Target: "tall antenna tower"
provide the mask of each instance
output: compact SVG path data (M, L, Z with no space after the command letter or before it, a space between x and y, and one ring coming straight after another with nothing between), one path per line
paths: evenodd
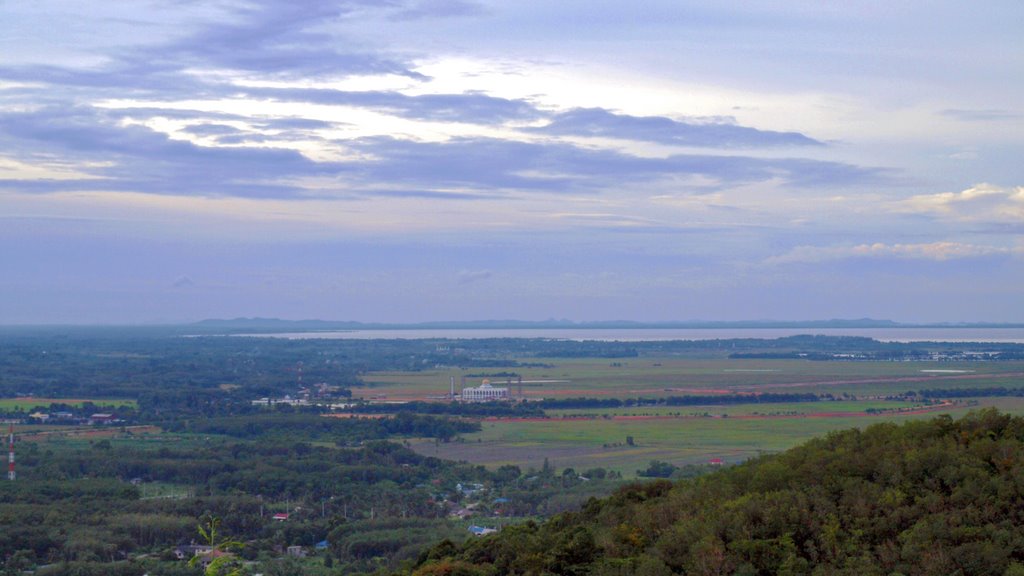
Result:
M8 480L13 481L16 479L15 464L14 439L13 424L9 424L9 457L8 476Z

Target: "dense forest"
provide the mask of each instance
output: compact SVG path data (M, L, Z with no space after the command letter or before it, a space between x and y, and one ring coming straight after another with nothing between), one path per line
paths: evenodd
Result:
M861 576L953 574L999 576L1024 574L1024 432L1024 420L989 409L955 420L945 416L901 425L877 424L866 429L836 432L780 454L765 457L703 477L674 483L662 480L626 486L607 499L590 501L581 511L563 514L543 524L525 523L461 545L446 541L422 555L412 575L646 575L793 575L844 574Z
M465 539L467 523L454 516L461 511L470 511L487 525L510 523L577 508L593 495L606 493L621 482L599 470L587 471L593 478L585 483L577 473L548 469L524 471L513 465L493 470L421 456L395 442L372 441L349 447L285 441L291 434L235 440L195 435L50 444L26 443L19 447L19 481L0 484L0 574L19 574L34 567L40 575L201 574L173 556L174 549L199 539L196 526L206 517L219 518L224 532L244 543L238 558L266 574L350 574L395 568L441 538ZM283 553L291 545L311 552L319 542L323 550L302 564ZM349 444L350 436L337 436L337 444ZM321 432L321 441L338 430Z

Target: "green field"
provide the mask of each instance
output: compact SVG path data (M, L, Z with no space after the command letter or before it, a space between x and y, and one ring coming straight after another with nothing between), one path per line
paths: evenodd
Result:
M123 407L136 408L136 401L127 399L83 399L28 397L19 398L0 398L0 410L7 411L21 410L25 411L40 407L47 408L52 404L64 404L76 408L82 407L87 401L99 407L107 407L116 408Z
M781 451L833 430L867 426L879 422L900 422L915 418L931 418L943 413L957 417L973 409L992 405L1011 413L1024 414L1024 398L987 398L979 401L976 407L963 406L931 413L910 415L890 414L873 416L856 413L824 417L800 416L755 418L752 413L765 410L763 405L739 405L726 409L707 407L709 412L729 413L729 417L668 417L630 420L605 418L581 419L552 418L538 421L484 421L482 432L466 435L460 441L447 444L422 441L413 443L414 449L424 454L481 464L490 467L511 464L539 469L546 457L555 468L572 467L578 471L598 467L617 470L629 477L655 459L667 461L677 465L706 463L714 457L729 463L735 463L765 453ZM608 410L609 417L614 411L622 415L624 410ZM627 437L633 437L633 447L627 444Z
M160 482L143 482L138 485L140 499L158 500L163 499L175 500L188 498L194 496L195 490L193 487L175 484Z
M932 388L1024 387L1024 362L858 362L786 360L745 360L719 359L699 360L672 358L634 358L602 359L530 359L550 367L496 367L484 369L439 369L414 372L374 372L363 377L367 385L353 389L354 397L385 396L391 400L427 399L448 393L450 377L455 377L457 388L463 375L513 372L523 375L523 394L528 398L587 396L600 397L657 397L691 394L702 395L732 393L777 392L882 395ZM484 376L467 377L467 385L477 386ZM491 376L492 385L504 386L505 378Z
M886 410L891 411L926 408L926 404L886 400L850 400L844 401L795 402L790 403L744 404L712 404L697 406L647 406L598 409L574 409L546 410L546 414L552 418L571 417L594 417L598 418L621 417L676 416L683 417L706 416L793 416L818 414L823 412L836 413L847 413L858 416L870 410Z
M1024 413L1024 398L958 398L955 405L920 414L902 414L897 411L923 408L922 404L890 400L884 397L922 389L1024 388L1024 362L824 362L820 361L651 358L619 359L541 359L544 368L497 368L469 370L433 370L411 373L375 373L367 376L368 387L355 390L356 395L386 395L389 400L424 399L445 393L451 375L459 382L466 372L478 375L467 379L467 385L477 385L484 375L507 371L523 374L525 398L648 398L694 395L710 398L706 406L653 406L548 410L549 419L484 421L483 430L450 444L413 443L420 453L496 467L505 464L540 468L546 458L556 468L572 467L578 470L601 466L630 476L656 458L678 465L705 463L716 457L730 464L767 452L781 451L832 430L865 426L879 422L933 417L939 414L961 415L975 406L995 406L1009 412ZM829 394L842 400L813 402L714 404L714 396L754 393L800 393ZM495 386L504 385L505 378L490 377Z

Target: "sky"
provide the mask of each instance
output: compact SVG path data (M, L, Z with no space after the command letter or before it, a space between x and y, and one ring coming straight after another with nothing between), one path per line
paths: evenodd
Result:
M0 0L0 324L189 322L209 318L262 317L389 322L503 319L635 320L644 321L871 318L913 322L1024 322L1024 3L1014 0L969 3L949 1L548 1L404 0L88 2Z

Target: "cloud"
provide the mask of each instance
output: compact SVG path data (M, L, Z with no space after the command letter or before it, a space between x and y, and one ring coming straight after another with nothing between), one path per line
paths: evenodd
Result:
M193 97L211 92L210 86L199 78L182 72L186 64L172 65L168 62L163 63L165 69L145 66L144 62L129 62L114 58L105 67L98 69L84 69L53 66L0 66L0 77L8 80L33 82L48 86L61 86L60 92L36 89L29 94L39 102L65 102L74 97L108 91L121 95L132 94L137 96L146 94L175 95L182 97Z
M953 119L966 122L994 122L1017 119L1021 118L1021 114L1010 110L998 109L980 109L976 110L962 109L944 109L939 112L940 115Z
M324 148L349 159L342 161L316 161L283 145L290 140L309 140L314 138L304 131L272 135L236 129L233 125L214 122L187 125L185 132L217 138L220 143L236 143L240 146L209 146L175 138L142 125L125 122L121 114L85 107L46 107L27 112L0 113L0 145L25 155L56 155L92 165L79 170L94 180L39 180L31 186L35 191L85 190L132 191L167 194L260 197L300 197L309 193L342 195L417 191L421 195L438 194L438 198L469 198L502 190L560 193L570 191L594 193L684 177L701 176L708 191L749 183L779 181L802 187L832 186L884 180L882 171L847 164L795 158L756 158L744 156L675 155L664 158L641 157L614 150L588 148L558 141L525 142L495 138L465 137L439 142L424 142L392 137L378 137L320 142ZM333 178L333 186L311 190L297 183L309 177ZM273 121L254 120L272 127Z
M184 127L182 131L198 136L230 136L242 134L244 131L232 126L224 124L211 124L196 124Z
M463 0L421 0L402 8L390 16L391 20L400 21L418 20L430 18L475 16L487 13L480 3Z
M741 156L676 155L665 158L640 157L617 151L586 148L562 142L524 142L487 138L454 138L445 142L416 142L385 137L374 137L345 142L349 148L375 160L352 167L365 181L401 183L405 188L414 185L425 187L464 187L488 189L515 189L553 192L628 189L659 180L687 176L705 176L712 183L703 187L712 190L748 183L778 180L798 186L828 186L884 181L885 171L846 164L804 159L766 159Z
M79 170L97 179L83 180L38 180L35 188L40 191L79 190L116 190L185 195L232 195L250 197L271 197L294 196L299 191L296 187L279 184L281 178L340 173L345 167L335 163L312 161L296 151L279 148L235 147L204 147L185 141L171 139L166 135L138 125L124 125L100 111L89 108L56 109L46 108L27 113L0 113L0 144L27 156L35 154L56 155L92 165ZM26 182L17 182L20 189L26 189Z
M938 218L966 222L1019 225L1024 223L1024 186L1004 187L982 183L961 191L915 196L893 204L892 208L897 212L928 215Z
M551 216L561 221L569 223L576 227L581 226L602 228L607 230L640 229L647 231L672 228L664 223L652 219L614 213L588 213L574 212L572 213L556 213Z
M302 118L271 118L267 119L261 119L256 123L256 127L263 129L278 130L314 130L331 128L337 125L334 123L316 119Z
M672 145L724 148L747 148L773 146L821 146L823 143L796 132L782 132L764 131L724 122L719 117L710 121L691 121L683 122L664 117L642 117L617 114L601 108L579 108L556 115L549 124L529 130L541 133L554 135L616 138Z
M204 144L211 140L220 145L230 146L249 145L265 145L270 148L281 148L292 142L324 141L315 131L335 127L333 123L301 119L283 119L279 121L259 119L255 121L250 120L242 124L253 129L245 129L226 124L201 122L186 125L178 130L176 135L185 134L205 139Z
M952 242L935 242L911 244L891 244L879 243L844 246L799 246L782 255L766 259L765 264L819 263L830 261L852 259L903 259L941 261L1022 254L1021 250L1002 247L977 245Z
M306 121L306 119L297 119L283 118L279 119L267 118L254 118L250 115L201 110L184 107L134 106L119 108L103 103L95 107L108 117L120 120L158 117L168 119L195 122L260 122L268 124L274 122L296 120Z
M254 0L217 6L171 38L110 49L91 66L0 66L0 77L37 86L9 95L17 105L0 107L0 147L16 160L28 161L33 157L61 157L76 173L76 178L0 179L0 187L32 192L95 191L264 198L414 197L441 201L490 199L524 193L598 193L669 183L691 191L710 192L747 184L768 182L807 189L883 182L887 177L885 170L817 159L683 153L663 158L642 157L618 150L579 145L566 137L598 137L723 150L791 146L821 148L822 143L798 132L768 131L737 125L727 117L678 119L661 116L630 116L599 108L577 108L559 113L539 107L528 97L501 97L479 91L414 95L382 90L336 90L336 79L383 74L403 76L410 83L429 90L428 78L413 71L412 56L373 49L340 31L372 18L413 19L478 15L485 10L478 3L464 0L406 1L339 0L311 5L272 0ZM348 129L357 134L387 132L389 136L341 139ZM546 126L524 129L514 125L545 120Z
M44 102L66 101L76 96L94 97L96 93L109 92L123 98L153 96L197 99L231 94L233 87L221 80L221 76L236 77L247 75L289 79L338 78L356 75L389 74L424 80L403 58L385 54L344 36L330 26L374 11L384 13L404 4L396 1L337 0L313 3L295 3L276 0L251 0L245 3L223 4L207 12L206 21L190 22L186 33L109 50L103 54L102 64L89 66L15 65L0 66L0 78L10 81L62 87L59 92L35 90L32 94Z
M355 43L317 30L328 24L375 7L386 8L391 2L339 1L311 3L295 3L272 0L256 0L237 7L232 13L182 38L147 49L133 51L122 55L123 61L140 66L176 68L201 66L239 71L257 72L295 78L308 78L316 76L341 76L353 74L384 73L420 77L401 61L356 48Z
M401 76L430 90L429 78L415 71L424 55L387 50L388 42L360 40L359 23L379 18L414 20L481 15L487 10L479 3L465 0L402 1L336 0L309 5L273 0L250 0L240 3L217 4L206 10L191 12L172 38L126 44L102 54L101 64L77 67L44 66L0 67L0 77L49 85L27 95L38 103L52 104L54 111L73 102L97 102L109 98L154 102L219 101L233 111L236 100L239 109L254 110L253 100L347 106L420 121L479 124L485 126L489 136L503 124L552 118L549 124L530 132L535 135L615 138L672 145L732 149L791 146L820 147L821 142L798 132L771 131L736 125L723 118L674 119L662 116L630 116L599 108L578 108L553 116L526 99L498 97L481 91L491 87L480 84L480 92L411 95L384 91L361 92L309 87L346 77L391 74ZM667 174L710 174L728 186L738 182L757 182L775 178L801 187L878 181L878 172L856 166L795 159L785 161L676 157L662 167L639 161L623 177L647 179ZM212 143L239 147L294 148L287 143L315 139L308 131L332 127L322 120L301 118L275 120L261 112L237 115L254 130L280 130L274 135L200 125L227 122L230 114L163 109L154 103L152 109L108 110L109 117L176 118L190 123L176 138L194 134L210 151ZM575 189L594 188L595 179L569 170L568 179L559 174L520 179L522 187L539 190L545 182L563 190L571 182ZM300 88L261 88L240 84L274 81L299 82ZM308 170L285 167L282 177L325 172L308 165ZM416 183L433 188L461 180L449 174L438 183L416 179ZM287 195L286 189L255 185L253 193ZM540 175L532 166L508 170L518 176ZM226 185L224 194L245 194L244 190ZM615 165L624 165L630 158L623 154L613 158ZM207 183L211 189L226 178L212 178ZM315 158L342 156L336 149ZM415 135L415 125L406 132Z
M475 192L463 192L440 190L389 189L367 189L355 192L356 196L367 197L394 198L398 199L411 198L438 200L490 200L505 199L503 195L493 193Z
M501 98L476 93L454 94L433 94L410 96L395 92L371 91L347 91L319 88L257 88L233 88L237 95L282 101L363 107L407 118L426 120L483 123L505 122L512 120L532 120L540 117L544 114L527 101Z

